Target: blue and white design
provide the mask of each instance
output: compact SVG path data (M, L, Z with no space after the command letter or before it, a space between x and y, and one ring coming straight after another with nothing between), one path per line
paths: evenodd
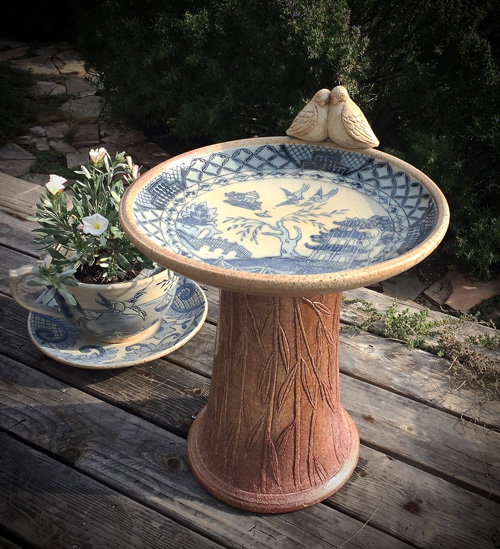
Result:
M436 221L436 206L425 187L405 172L387 163L356 152L336 149L316 144L255 145L184 158L172 163L138 193L133 206L135 223L143 235L171 252L205 263L246 272L289 275L334 272L365 267L395 258L420 244L431 231Z
M152 360L173 352L194 336L202 326L207 314L208 305L204 293L196 283L180 275L172 289L173 297L164 308L164 315L159 328L155 334L139 342L133 343L106 344L93 341L81 335L76 327L69 322L36 313L30 312L28 319L28 331L33 342L44 354L60 362L83 368L102 369L127 367ZM50 306L56 306L53 300Z

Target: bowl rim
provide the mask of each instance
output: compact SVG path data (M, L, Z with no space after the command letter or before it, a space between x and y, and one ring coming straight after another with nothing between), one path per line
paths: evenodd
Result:
M143 174L127 189L120 203L120 220L124 231L134 245L154 261L163 266L196 281L214 286L224 290L258 295L279 296L304 296L340 292L346 290L370 285L402 273L420 262L433 252L444 237L448 228L450 217L449 209L445 196L436 184L427 176L415 167L392 155L373 149L349 149L341 147L330 141L308 142L293 138L277 136L245 139L223 142L195 149L168 159ZM360 154L386 162L410 175L423 186L433 199L436 209L436 221L431 231L421 243L408 251L394 258L361 268L335 272L327 272L316 274L263 274L227 269L180 255L165 248L142 233L134 221L133 206L138 193L152 180L166 170L171 164L199 156L236 148L266 145L291 144L326 147Z

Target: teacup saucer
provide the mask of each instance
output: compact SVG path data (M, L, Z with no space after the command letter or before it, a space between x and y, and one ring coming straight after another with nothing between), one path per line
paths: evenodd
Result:
M35 346L42 352L54 360L76 367L91 369L107 369L127 367L147 362L173 352L193 337L200 329L207 315L208 306L205 294L196 283L180 275L173 289L174 297L170 305L166 308L160 327L157 332L141 341L113 344L99 343L80 334L77 328L67 321L57 319L30 311L28 318L28 332ZM48 305L57 306L52 300Z

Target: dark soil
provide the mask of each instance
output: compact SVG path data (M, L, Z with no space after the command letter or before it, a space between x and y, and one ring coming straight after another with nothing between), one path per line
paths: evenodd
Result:
M111 279L105 279L103 275L103 271L101 267L95 264L91 266L80 267L75 274L75 278L80 282L90 284L104 284L129 281L138 276L142 269L140 266L127 272L124 277L120 277L116 276Z

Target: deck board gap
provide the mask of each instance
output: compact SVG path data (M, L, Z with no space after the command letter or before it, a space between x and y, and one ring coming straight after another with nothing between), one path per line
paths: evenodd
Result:
M20 537L10 530L1 526L0 527L0 547L3 549L40 549L40 546L34 545Z
M395 533L383 528L375 522L373 522L358 513L353 512L349 511L344 507L335 503L332 499L336 496L334 494L332 497L322 502L326 506L339 512L349 517L358 521L364 525L368 526L409 546L419 549L421 546L413 543L412 540L406 539L401 536L396 535ZM371 517L374 518L376 513Z
M489 491L483 487L447 474L437 468L423 464L418 461L414 460L385 447L368 441L360 436L360 443L364 446L382 453L393 459L397 460L421 471L428 473L449 483L465 490L471 493L479 495L495 503L500 503L500 497Z
M461 413L424 398L419 398L415 395L411 395L403 391L391 387L384 383L378 383L372 379L367 379L361 375L357 375L349 371L344 369L340 365L339 372L345 376L378 388L380 389L426 406L427 407L447 414L463 421L468 422L487 429L493 430L497 430L498 426L478 419L464 412Z

